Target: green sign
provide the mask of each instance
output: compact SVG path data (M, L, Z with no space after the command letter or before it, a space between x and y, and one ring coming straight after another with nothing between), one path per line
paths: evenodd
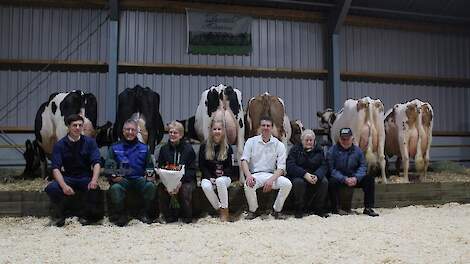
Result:
M186 9L187 23L187 49L188 53L195 54L226 55L248 55L252 51L251 28L252 18L235 14L209 12Z

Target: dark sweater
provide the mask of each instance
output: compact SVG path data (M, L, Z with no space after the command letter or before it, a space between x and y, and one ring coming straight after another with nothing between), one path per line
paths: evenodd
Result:
M185 165L185 173L181 181L183 183L196 181L196 168L195 163L196 155L191 145L187 142L181 141L178 145L174 146L169 142L161 147L158 158L158 167L161 168L168 164Z
M223 176L230 177L234 181L239 179L233 175L232 158L233 151L230 145L227 151L227 158L222 161L217 160L216 157L218 156L220 149L219 145L215 146L215 155L215 159L211 160L207 160L205 155L206 147L206 143L204 143L200 146L199 153L199 166L202 173L202 178L208 179L211 178L217 178L215 171L216 171L216 166L219 166L222 171L223 169Z
M73 177L92 177L92 172L91 168L96 164L101 162L99 150L97 146L96 141L92 138L82 135L76 143L69 140L68 136L65 136L54 145L51 161L51 165L52 169L60 169L64 176Z
M287 177L291 179L298 177L303 178L306 172L317 176L320 182L326 175L328 171L327 163L322 149L317 146L309 152L305 151L302 145L294 145L291 149L288 155L286 163L287 169Z

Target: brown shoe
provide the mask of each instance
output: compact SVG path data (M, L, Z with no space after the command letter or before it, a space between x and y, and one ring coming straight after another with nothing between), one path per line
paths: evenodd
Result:
M219 208L220 221L225 222L229 220L229 209L227 208Z

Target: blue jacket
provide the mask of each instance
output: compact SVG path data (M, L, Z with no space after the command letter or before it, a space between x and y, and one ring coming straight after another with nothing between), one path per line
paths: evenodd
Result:
M347 177L356 177L359 183L365 176L367 169L366 161L363 153L361 149L354 145L348 149L344 149L340 144L336 144L332 146L328 152L328 157L327 157L329 168L331 172L331 176L339 182L344 183Z
M299 177L299 178L303 178L306 172L316 175L320 181L325 177L328 170L327 164L324 155L323 150L317 146L312 150L308 152L304 151L303 146L301 145L296 145L291 148L286 162L287 168L287 177L291 179Z
M100 163L100 153L95 140L92 138L82 135L77 142L73 142L66 136L59 140L54 146L51 159L51 165L52 169L58 169L62 172L64 176L81 178L82 177L86 177L91 178L92 174L92 168L95 164Z
M109 168L113 161L115 162L118 168L124 163L127 161L129 165L130 172L123 176L128 179L136 179L144 176L145 170L154 168L153 163L151 159L150 153L147 145L140 142L136 139L135 141L129 142L123 140L119 142L112 145L109 149L108 157L105 168Z

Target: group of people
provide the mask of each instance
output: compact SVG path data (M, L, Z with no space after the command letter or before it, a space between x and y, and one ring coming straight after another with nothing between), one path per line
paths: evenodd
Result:
M315 144L315 133L311 130L305 130L301 136L302 144L293 146L287 155L286 146L272 135L273 123L269 117L262 117L260 121L261 134L248 139L245 144L240 166L246 178L243 184L248 206L248 215L244 218L250 220L260 216L256 190L261 187L265 193L275 189L279 190L272 208L272 216L276 219L286 219L285 215L281 213L286 200L290 195L294 202L296 218L301 218L306 213L313 213L322 217L328 217L328 213L349 214L351 209L340 207L338 196L341 188L362 188L364 192L364 214L371 216L379 216L374 210L374 178L366 174L367 168L365 158L360 148L353 144L352 132L350 128L341 128L340 139L328 152L325 159L323 149ZM124 123L121 140L109 147L109 152L104 164L106 175L110 184L109 195L115 215L109 219L119 226L127 225L129 218L126 212L125 199L129 192L135 192L143 201L139 219L145 223L152 223L149 213L158 195L158 204L163 220L167 223L176 222L180 217L184 223L192 223L192 195L196 185L196 154L190 144L183 140L184 128L181 123L174 121L169 124L169 141L160 148L157 160L153 161L148 146L137 140L138 126L134 120L130 119ZM96 142L91 138L81 135L83 127L83 118L78 115L71 115L65 119L69 133L55 144L51 161L53 181L49 183L45 190L49 196L54 209L50 225L61 226L65 224L64 198L80 191L85 193L86 201L83 215L78 219L82 225L94 224L102 219L96 213L99 187L97 181L101 168L100 154ZM201 187L210 204L218 212L222 221L229 221L229 208L228 189L231 183L239 178L232 165L232 149L227 143L224 120L212 119L209 136L207 140L201 144L198 157L199 168L202 174ZM167 189L163 183L156 184L155 168L179 168L184 166L184 174L175 189ZM330 207L326 207L329 193Z

